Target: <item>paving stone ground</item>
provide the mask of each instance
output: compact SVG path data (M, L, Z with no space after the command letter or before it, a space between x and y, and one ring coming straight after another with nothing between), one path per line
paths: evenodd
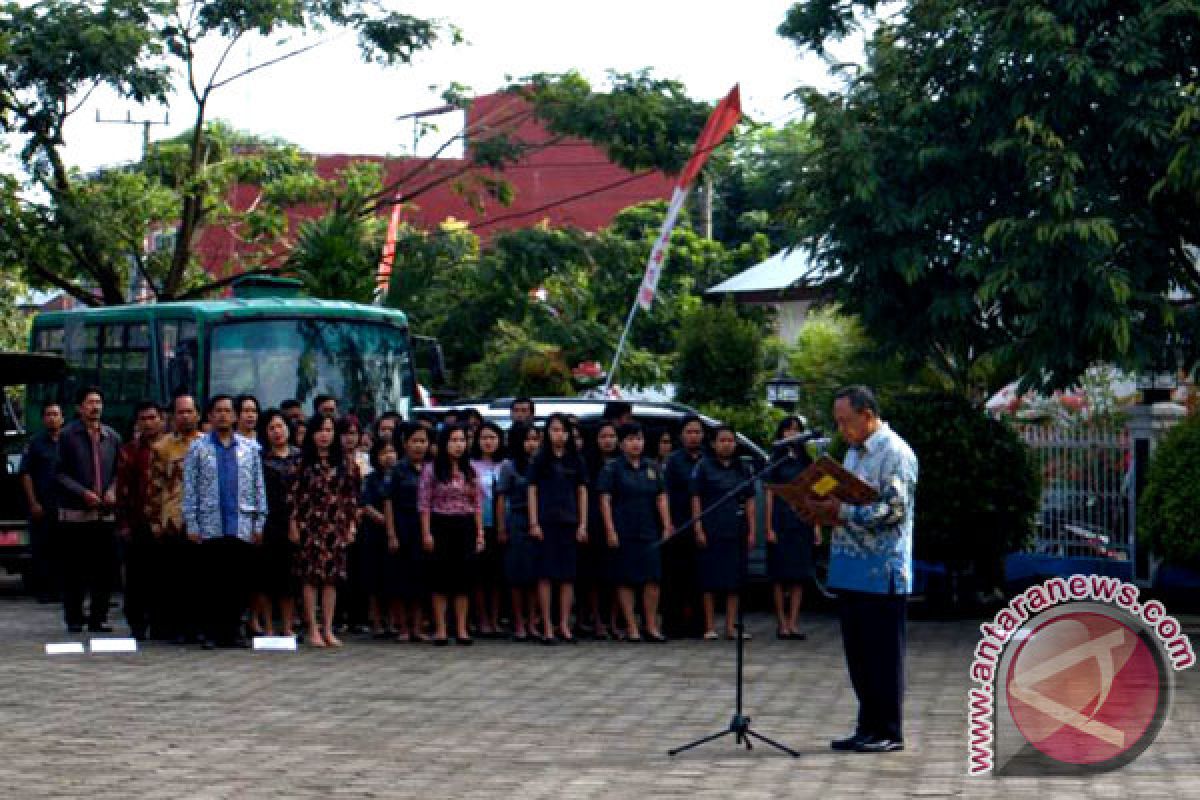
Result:
M905 752L880 757L832 753L827 740L848 733L856 707L844 668L836 620L824 613L807 616L808 642L778 642L765 614L750 617L746 705L757 729L801 751L795 760L759 746L747 753L727 739L672 759L665 750L727 725L732 709L733 643L675 642L663 645L591 643L553 648L484 641L469 649L352 641L341 652L302 650L296 653L213 652L151 644L135 655L45 656L44 642L65 640L56 609L9 594L0 598L0 785L6 798L488 798L671 798L895 797L1200 798L1200 682L1194 669L1178 676L1175 705L1158 740L1141 758L1120 772L1093 778L968 778L965 773L967 667L977 636L976 621L911 621Z

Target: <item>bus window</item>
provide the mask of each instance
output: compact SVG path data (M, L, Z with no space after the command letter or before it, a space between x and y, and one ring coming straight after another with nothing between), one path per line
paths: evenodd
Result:
M180 391L195 394L196 365L198 358L198 348L195 322L191 320L166 320L159 323L159 341L162 370L162 384L165 390L163 401L167 401Z
M69 366L67 383L64 396L72 399L80 387L97 384L100 354L101 326L93 324L86 325L68 323L64 329L64 356Z
M57 326L46 328L38 331L35 337L34 349L38 352L45 352L62 353L64 345L64 332L62 327Z

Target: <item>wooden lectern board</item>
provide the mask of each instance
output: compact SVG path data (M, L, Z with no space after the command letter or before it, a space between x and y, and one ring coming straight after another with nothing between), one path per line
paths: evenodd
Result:
M877 501L880 493L828 456L823 456L788 483L768 485L771 490L791 506L802 518L814 525L836 525L839 521L819 519L812 507L811 501L833 496L847 504L861 505Z

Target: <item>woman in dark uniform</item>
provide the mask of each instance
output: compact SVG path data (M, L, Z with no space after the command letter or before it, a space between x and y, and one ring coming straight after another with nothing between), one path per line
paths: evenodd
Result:
M368 602L368 617L373 638L384 639L391 636L389 619L387 575L388 560L387 511L386 504L391 492L391 483L397 460L396 450L390 438L381 438L373 442L369 455L370 473L364 478L360 504L361 514L360 557L360 577Z
M693 529L687 529L664 545L662 554L663 564L663 627L668 637L697 636L703 632L700 623L700 599L696 578L696 549ZM683 417L679 435L681 447L671 453L664 466L664 473L672 522L676 527L684 525L692 518L690 477L704 455L704 425L696 414L688 414Z
M535 544L539 604L544 628L543 643L556 644L552 618L551 587L558 584L559 614L558 634L564 642L575 643L570 624L578 545L587 542L587 509L588 503L585 466L576 449L568 418L562 414L553 414L547 419L544 439L530 466L528 494L529 516L529 533Z
M388 593L391 604L391 614L398 642L429 641L424 631L424 608L427 597L424 576L420 518L418 508L418 488L430 441L429 431L422 425L410 423L401 426L392 437L403 450L403 457L393 471L390 495L385 505L388 543Z
M469 645L473 643L467 628L472 558L483 550L485 542L482 513L482 486L471 465L467 450L466 426L444 426L439 434L437 455L434 462L424 467L419 484L418 496L423 548L428 555L429 577L433 593L434 641L436 645L448 645L446 612L449 598L453 597L456 644Z
M290 514L287 495L300 462L300 449L289 444L292 434L291 426L285 416L278 409L270 409L260 419L260 441L265 443L262 455L262 465L268 512L263 533L263 589L268 599L265 631L266 635L273 635L273 622L270 604L275 603L279 609L283 636L293 636L295 600L300 585L293 573L293 564L296 558L296 545L289 540L288 533Z
M656 544L661 537L668 537L673 533L663 475L656 463L644 457L645 440L641 425L628 422L618 430L622 456L610 462L600 474L597 483L606 542L612 553L612 574L629 641L642 641L633 607L635 589L641 586L646 636L649 641L666 642L658 623L659 586L661 579L660 551Z
M704 639L717 639L714 620L714 594L722 591L726 596L725 637L734 639L738 602L738 591L742 570L738 537L747 537L747 551L752 547L755 535L754 526L755 504L753 483L746 485L735 495L717 505L719 501L750 476L749 470L736 456L737 441L733 429L725 424L715 428L712 441L713 453L699 463L691 479L692 507L693 517L712 507L712 510L694 526L699 584L703 593Z
M807 637L799 631L798 620L802 599L802 586L813 574L813 544L819 544L818 534L785 501L776 497L769 487L771 483L789 483L813 462L803 445L797 443L790 445L777 445L772 454L773 467L766 492L766 531L768 575L773 583L774 604L777 620L777 638L802 640ZM775 435L777 442L804 432L804 424L798 416L787 416L779 423Z
M495 514L495 486L500 467L504 459L504 437L502 429L492 421L483 421L477 431L474 443L470 449L471 463L482 488L483 520L485 535L485 548L476 558L474 564L474 595L479 635L484 638L492 638L500 634L499 622L503 581L503 563L501 549L497 540L497 526Z
M503 549L505 579L510 588L514 627L513 640L520 642L528 641L530 627L526 611L532 611L536 601L536 577L534 563L535 553L528 531L528 469L530 460L537 451L542 436L537 428L527 423L517 422L509 430L510 458L502 463L497 477L496 498L497 540Z
M613 585L611 571L612 554L602 533L605 529L598 502L589 503L588 523L589 537L587 545L580 551L579 576L580 592L586 602L587 616L596 639L606 641L609 637L609 624L615 622L615 610L612 589ZM616 424L605 420L595 432L595 446L587 461L589 472L589 490L595 498L598 477L606 466L620 456ZM585 629L581 620L580 629Z

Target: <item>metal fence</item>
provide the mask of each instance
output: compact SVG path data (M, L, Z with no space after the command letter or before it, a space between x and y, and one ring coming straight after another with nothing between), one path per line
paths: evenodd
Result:
M1029 447L1042 480L1042 500L1032 552L1046 556L1131 562L1135 559L1134 517L1133 513L1134 491L1131 440L1124 425L1094 422L1080 425L1019 425L1017 431Z

